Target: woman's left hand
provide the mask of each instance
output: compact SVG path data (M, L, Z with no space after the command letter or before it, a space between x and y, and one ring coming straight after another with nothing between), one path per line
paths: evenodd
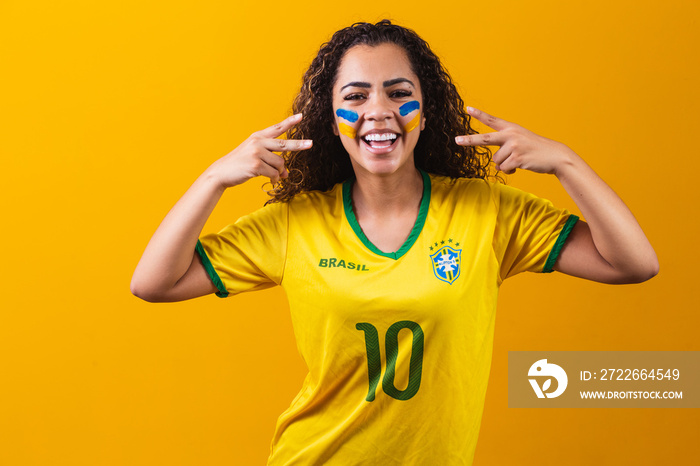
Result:
M497 169L509 174L513 174L517 168L524 169L539 173L557 174L558 169L577 156L569 147L564 144L538 135L514 123L495 117L477 109L467 107L467 113L489 127L496 130L496 132L461 136L456 137L457 144L464 146L501 146L492 157Z
M573 228L554 266L556 271L605 283L636 283L647 280L658 273L658 261L655 252L631 211L617 195L593 170L585 161L564 144L537 135L516 124L494 117L484 112L468 107L468 113L497 132L456 137L457 144L465 146L481 146L490 145L501 146L492 157L498 169L511 174L518 168L544 173L554 174L580 210L587 222L578 221Z

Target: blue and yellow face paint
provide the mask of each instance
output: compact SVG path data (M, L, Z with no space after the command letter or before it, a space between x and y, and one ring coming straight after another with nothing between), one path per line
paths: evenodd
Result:
M336 115L340 118L346 120L351 123L355 123L360 118L357 112L351 110L341 109L336 110ZM356 135L356 130L351 126L342 122L339 122L338 125L339 132L352 139L355 139Z
M419 102L414 100L415 101L410 101L400 106L399 111L401 116L405 116L415 111L417 111L416 115L403 127L406 132L410 132L419 126L421 117L420 106Z

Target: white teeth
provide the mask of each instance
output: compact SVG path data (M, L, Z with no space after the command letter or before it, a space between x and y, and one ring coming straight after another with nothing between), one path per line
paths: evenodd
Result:
M382 133L380 134L374 133L370 134L368 134L363 138L369 141L382 141L393 140L397 138L397 135L393 133Z

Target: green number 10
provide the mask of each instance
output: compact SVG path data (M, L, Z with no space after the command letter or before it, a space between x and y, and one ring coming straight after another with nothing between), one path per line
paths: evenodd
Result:
M424 334L419 324L411 321L400 321L391 325L386 333L386 371L383 378L382 388L386 394L398 400L407 400L413 397L419 389L421 380L424 343ZM368 363L369 389L366 401L373 401L378 383L381 375L381 359L378 334L377 330L371 323L358 323L355 328L365 332L366 347ZM398 354L398 334L400 330L406 328L412 330L413 338L409 370L408 385L405 390L398 390L395 386L395 380L396 362Z

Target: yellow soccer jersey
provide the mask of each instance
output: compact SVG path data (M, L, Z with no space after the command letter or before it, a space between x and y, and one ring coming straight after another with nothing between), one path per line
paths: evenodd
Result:
M300 391L278 420L267 465L471 465L477 442L491 362L497 294L502 280L523 271L551 271L557 256L577 217L535 196L507 186L478 179L454 179L422 173L424 188L418 219L407 241L397 252L385 253L377 249L364 235L353 213L350 195L352 179L327 191L298 194L291 202L270 204L216 233L202 237L196 248L221 297L280 284L287 292L298 349L310 370Z

